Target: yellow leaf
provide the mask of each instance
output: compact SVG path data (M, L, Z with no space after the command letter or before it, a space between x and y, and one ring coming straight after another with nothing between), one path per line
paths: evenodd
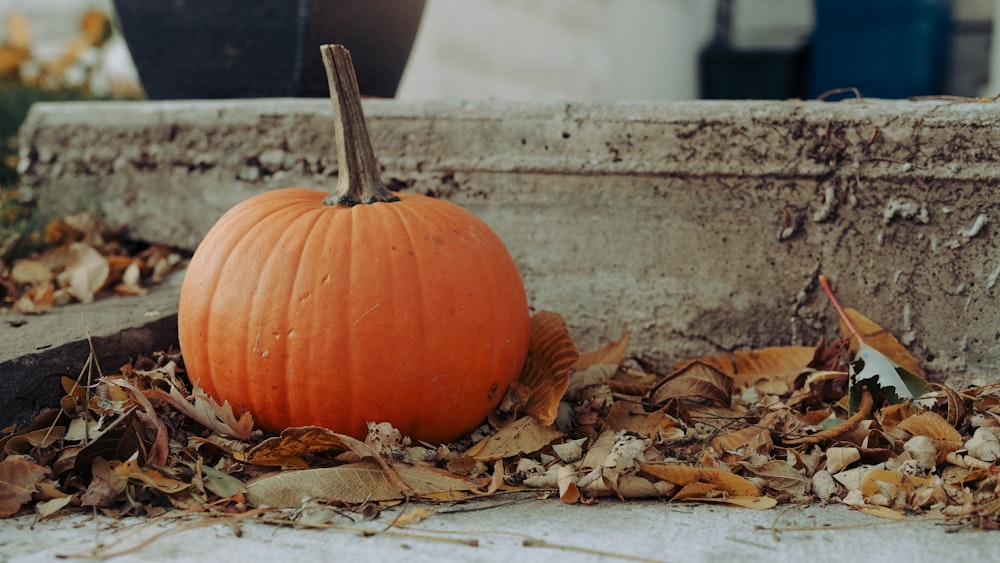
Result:
M421 522L433 515L432 511L426 508L421 507L417 507L391 521L393 526L402 527Z
M931 411L925 411L907 418L898 423L896 428L903 430L913 435L922 435L937 440L948 442L957 442L961 444L963 439L961 434L950 424L942 417L936 413Z
M874 516L895 521L901 521L905 519L905 514L902 512L888 507L880 506L864 506L858 509L864 513Z
M190 488L191 484L167 476L155 468L144 468L139 466L138 462L134 460L130 460L122 463L113 469L113 474L119 477L139 482L147 486L168 494L176 493Z
M757 487L741 476L716 468L694 467L657 463L650 463L640 462L639 465L641 470L660 479L685 487L693 483L706 483L712 485L712 490L721 490L734 496L759 497L761 494Z

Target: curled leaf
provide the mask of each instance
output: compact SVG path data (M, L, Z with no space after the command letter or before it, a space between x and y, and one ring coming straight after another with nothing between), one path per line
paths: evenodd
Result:
M651 403L661 405L673 398L688 398L701 399L720 406L729 407L733 386L733 379L715 367L698 361L694 361L668 375L656 386L651 390Z
M568 386L570 373L580 354L569 334L564 318L554 312L542 311L532 316L528 355L519 380L528 390L528 398L522 411L536 418L546 425L553 425L558 415L558 406Z

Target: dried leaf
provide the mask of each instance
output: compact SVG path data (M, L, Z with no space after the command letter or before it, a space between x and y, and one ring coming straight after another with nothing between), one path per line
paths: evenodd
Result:
M615 375L618 370L618 366L598 364L589 367L581 371L574 371L569 378L569 382L564 394L567 398L574 397L580 390L593 385L605 384Z
M718 491L717 485L708 482L694 481L682 486L682 488L673 496L672 500L691 500L703 498L707 498L709 494Z
M24 459L8 459L0 462L0 518L7 518L17 513L24 505L30 501L38 485L49 473L49 469Z
M821 337L815 348L814 355L807 367L811 368L818 371L837 371L846 372L848 368L848 363L850 355L849 347L850 342L842 337L835 338L830 344L827 344L825 338Z
M901 521L905 520L905 515L903 512L888 507L880 506L864 506L857 509L861 512L881 518L897 521Z
M809 479L786 462L782 460L774 460L758 465L742 462L742 466L757 477L764 480L768 488L795 496L803 496L809 491L811 483Z
M137 454L141 455L147 449L144 445L144 429L142 424L137 418L136 413L137 407L132 406L126 412L115 419L105 428L101 430L100 434L78 451L72 460L72 465L66 468L83 469L89 468L96 458L100 457L106 460L113 460L124 461ZM141 460L145 463L145 455Z
M943 418L935 412L929 411L925 411L910 417L900 422L897 426L898 429L903 430L913 435L919 435L926 436L933 439L948 442L962 442L962 435Z
M297 459L299 467L309 467L299 456L304 454L328 451L338 452L353 451L361 457L378 457L377 452L359 440L321 427L307 426L287 428L277 437L268 438L250 449L242 459L249 463L265 466L286 466L291 459Z
M857 447L829 447L826 452L827 462L827 471L832 474L838 473L852 464L860 460L861 456L860 452Z
M145 391L148 396L166 403L207 429L222 435L243 440L250 440L253 430L253 419L251 413L243 413L237 417L228 401L221 404L196 387L190 397L185 397L175 385L171 384L169 393L155 387Z
M174 494L190 488L191 484L167 476L157 469L150 467L141 467L137 460L130 460L121 463L111 470L117 477L133 481L163 493Z
M52 270L44 264L36 260L23 259L15 262L10 273L11 278L17 283L22 284L39 285L50 281L53 277Z
M372 501L377 502L402 499L406 496L391 480L380 465L371 461L361 461L336 467L286 471L282 471L264 476L248 483L247 499L250 504L260 507L299 507L305 499L310 499L342 502L348 504L359 504Z
M619 366L624 360L628 350L630 333L626 329L621 336L616 340L608 343L596 350L580 355L573 368L577 372L586 370L592 366L598 365Z
M570 371L580 356L570 335L564 319L555 312L541 311L532 316L528 355L519 382L528 388L530 393L523 411L548 425L554 424L558 414L558 406L568 386Z
M962 435L942 417L933 411L925 411L910 417L900 422L896 427L914 436L924 436L934 440L937 449L941 455L964 447Z
M563 432L552 426L544 424L534 417L526 416L511 422L492 435L482 440L470 448L466 454L480 461L492 461L517 455L532 453L541 449L563 436Z
M741 476L716 468L692 467L661 463L639 463L641 470L660 479L685 487L693 483L703 483L711 485L714 490L720 490L737 497L759 497L761 493L754 485Z
M573 467L569 465L559 465L556 474L557 484L560 500L565 504L575 504L580 500L581 495L576 482L576 473Z
M723 454L721 458L723 462L728 463L744 460L755 454L763 455L769 453L773 447L769 429L753 426L749 426L736 431L720 435L712 439L711 446Z
M134 385L123 379L102 378L107 384L120 387L126 391L139 408L136 412L137 419L154 432L155 436L146 456L146 463L155 466L165 466L169 451L168 432L166 426L159 418L150 400Z
M653 412L646 412L641 404L625 401L616 401L613 405L605 420L609 428L615 431L625 430L643 437L651 438L657 441L665 437L665 433L671 429L678 430L679 421L673 417L666 414L662 408ZM683 430L679 430L682 436Z
M66 427L60 426L55 426L22 433L12 436L4 445L4 452L8 454L26 454L33 448L43 448L48 447L60 439L62 439L66 432Z
M393 520L392 525L398 527L405 527L409 525L422 522L432 516L433 512L427 508L417 507L404 514L401 515Z
M851 322L858 331L862 339L871 347L877 350L907 371L922 378L926 378L926 373L915 358L893 335L886 331L879 325L858 311L850 308L845 308L845 312ZM855 353L859 352L859 340L857 336L851 333L841 318L840 325L840 330L843 337L851 341L851 351Z
M816 353L813 347L788 346L786 347L772 347L756 350L740 350L733 352L726 352L675 364L674 370L678 371L695 362L706 364L731 377L735 388L741 388L752 385L762 380L783 381L789 384L803 372Z
M881 397L889 403L898 403L926 393L928 389L926 381L901 367L884 354L864 343L860 343L854 358L850 364L850 383L851 389L850 412L856 412L860 400L862 383L866 384L873 394Z
M409 489L406 493L415 495L424 499L450 502L464 499L478 492L477 488L473 482L465 478L432 466L420 464L412 464L396 463L391 466Z
M694 361L666 376L651 392L651 403L658 405L664 405L671 398L702 399L720 406L726 407L730 406L733 384L733 379L715 367L698 361Z
M222 498L231 498L239 494L245 494L247 491L246 485L240 480L213 467L201 465L199 466L204 484L206 489Z
M583 455L583 448L587 441L587 438L582 438L575 440L571 440L567 442L559 444L553 444L552 449L556 456L565 463L573 463L581 459Z
M426 467L401 464L393 468L398 477L390 475L382 465L373 460L364 460L335 467L301 470L281 471L256 479L248 484L248 501L255 506L290 507L299 507L304 499L311 499L355 504L400 500L411 494L423 496L443 495L453 499L465 498L475 488L468 481L442 471ZM410 490L401 490L394 482L396 478L402 478Z
M36 503L35 508L39 518L46 518L56 513L63 508L69 505L75 498L71 495L65 495L63 496Z
M107 260L98 251L88 244L84 243L70 243L69 248L71 256L65 268L57 277L58 282L68 293L79 301L85 303L93 301L95 293L102 288L110 273L110 267Z

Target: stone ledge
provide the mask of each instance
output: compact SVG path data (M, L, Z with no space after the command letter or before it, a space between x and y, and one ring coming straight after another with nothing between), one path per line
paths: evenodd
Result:
M832 277L844 302L870 315L904 340L939 377L997 376L1000 320L994 315L1000 254L992 240L1000 202L992 193L1000 173L995 133L1000 115L997 104L893 101L810 102L476 103L412 103L369 99L364 105L385 178L394 186L450 199L479 215L501 235L521 268L532 306L562 312L583 347L594 346L629 326L635 353L665 363L697 354L775 344L811 344L836 330L832 311L814 283L818 271ZM331 186L336 169L328 103L322 100L248 100L232 101L37 104L21 133L23 182L49 214L90 208L112 223L128 224L136 236L192 248L225 209L255 193L288 185Z
M39 409L57 405L63 394L59 378L66 376L76 379L86 364L92 342L97 363L92 376L114 373L118 368L140 356L177 348L177 307L180 285L180 275L174 275L162 284L151 288L147 295L140 297L105 297L88 304L75 304L58 307L43 315L23 315L15 313L0 315L0 338L4 343L0 356L0 427L28 422Z

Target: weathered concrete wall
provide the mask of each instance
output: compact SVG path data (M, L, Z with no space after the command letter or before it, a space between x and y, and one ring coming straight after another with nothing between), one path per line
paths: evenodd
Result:
M409 103L371 99L364 105L386 181L398 187L448 198L482 216L506 242L522 271L533 308L561 311L585 349L630 327L636 353L664 362L723 349L791 343L813 344L818 336L835 332L834 313L814 283L818 272L829 274L845 303L863 311L903 339L936 373L959 379L979 374L995 381L1000 363L1000 319L996 312L1000 255L992 236L1000 209L997 129L1000 113L998 104L887 101L815 102L513 103ZM336 168L330 132L332 111L323 100L253 100L245 101L78 104L38 104L22 131L22 179L49 214L89 208L147 238L192 247L225 209L257 192L283 186L332 187Z

